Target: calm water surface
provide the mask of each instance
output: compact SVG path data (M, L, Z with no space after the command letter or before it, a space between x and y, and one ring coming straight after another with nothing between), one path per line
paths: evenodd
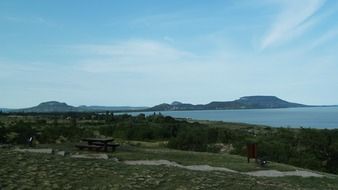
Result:
M260 124L272 126L277 127L301 127L324 128L338 128L338 107L315 107L311 108L295 108L273 109L261 109L239 110L213 110L191 111L165 111L161 112L162 114L178 118L188 118L200 120L212 120L216 121L237 122L256 124ZM153 112L144 112L146 115L153 114ZM134 115L140 114L136 112L130 114Z

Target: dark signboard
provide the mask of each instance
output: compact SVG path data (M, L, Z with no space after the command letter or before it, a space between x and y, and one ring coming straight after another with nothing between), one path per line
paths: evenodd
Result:
M250 161L250 157L251 158L257 159L257 144L255 143L249 143L251 144L247 144L247 154L248 162Z

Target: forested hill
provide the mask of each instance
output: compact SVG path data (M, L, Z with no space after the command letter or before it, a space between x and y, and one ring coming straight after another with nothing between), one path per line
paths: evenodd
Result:
M138 107L118 106L77 106L79 107L72 106L62 102L52 101L48 101L50 102L43 102L36 106L28 108L16 109L6 110L4 111L11 112L24 112L28 113L31 112L40 113L61 112L95 112L110 111L114 111L119 110L117 111L124 110L130 111L137 110L143 110L148 108L146 107Z
M301 104L297 103L294 103L286 101L274 96L246 96L233 101L217 101L211 102L207 104L199 104L195 105L186 103L174 102L171 104L164 103L153 107L148 110L154 111L181 110L211 110L234 109L252 109L275 108L283 108L304 107L308 107L308 105Z
M170 104L161 104L150 108L146 107L139 107L117 106L72 106L65 103L61 102L54 101L44 102L36 106L28 108L16 109L5 109L1 111L10 112L34 112L38 113L57 112L92 112L115 111L164 111L173 110L171 111L180 110L213 110L236 109L252 109L275 108L281 108L304 107L309 107L303 104L293 103L286 101L274 96L246 96L233 101L214 101L207 104L199 104L195 105L187 103L182 103L176 101Z
M74 112L79 110L76 107L68 105L68 104L61 102L54 101L50 101L48 102L44 102L36 106L29 108L20 109L14 110L12 111L25 112L62 112Z
M1 113L2 112L5 112L9 110L6 108L0 108Z

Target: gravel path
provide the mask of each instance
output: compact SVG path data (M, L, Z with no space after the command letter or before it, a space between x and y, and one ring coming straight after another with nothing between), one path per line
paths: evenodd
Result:
M193 165L187 166L181 165L175 162L173 162L166 160L139 160L137 161L124 161L125 164L132 165L157 165L155 166L161 165L172 166L186 169L198 171L221 171L232 172L236 173L238 172L227 168L219 167L214 167L207 165Z
M294 171L281 172L276 170L261 170L263 171L245 172L241 174L244 174L253 176L264 177L276 177L293 176L310 177L324 177L323 175L312 172L306 171L302 171L298 170Z
M243 174L252 176L263 177L279 177L290 176L311 177L324 177L324 175L308 171L300 170L283 172L275 170L266 170L247 172L240 172L226 168L222 167L215 167L207 165L193 165L187 166L179 164L178 163L166 160L138 160L134 161L124 161L125 164L130 165L153 165L157 166L162 165L181 168L190 170L199 171L223 171L227 172ZM85 155L72 155L69 157L76 158L89 158L94 159L92 158L99 159L109 159L108 155L104 154L91 154ZM53 154L53 149L14 149L14 151L25 152L40 153ZM63 156L66 154L64 152ZM116 159L117 163L119 161Z
M33 148L23 149L15 148L14 151L21 152L27 152L36 153L51 154L53 153L53 149L48 148L34 149Z
M240 172L226 168L222 167L215 167L207 165L194 165L186 166L179 164L178 163L166 160L138 160L136 161L124 161L125 164L130 165L153 165L157 166L162 165L176 167L182 168L190 170L201 171L223 171L227 172L238 173L252 176L263 177L279 177L290 176L311 177L325 177L322 175L317 173L306 171L299 171L301 170L283 172L275 170L265 170L249 172Z

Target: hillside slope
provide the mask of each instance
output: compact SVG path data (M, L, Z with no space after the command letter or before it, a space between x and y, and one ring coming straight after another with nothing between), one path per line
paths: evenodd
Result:
M39 104L39 105L33 107L20 109L15 109L7 110L5 111L18 112L24 112L28 113L31 112L40 113L61 112L95 112L114 111L119 111L123 110L127 111L131 111L145 109L148 107L139 107L119 106L77 106L79 107L72 106L62 102L54 101L47 101L49 102L44 102Z
M171 104L166 104L166 103L155 106L149 109L151 111L166 111L173 110L171 111L180 110L212 110L235 109L253 109L276 108L282 108L305 107L309 106L301 104L297 103L294 103L286 101L274 96L246 96L233 101L214 101L204 105L200 104L195 105L186 103L181 103L175 102Z

